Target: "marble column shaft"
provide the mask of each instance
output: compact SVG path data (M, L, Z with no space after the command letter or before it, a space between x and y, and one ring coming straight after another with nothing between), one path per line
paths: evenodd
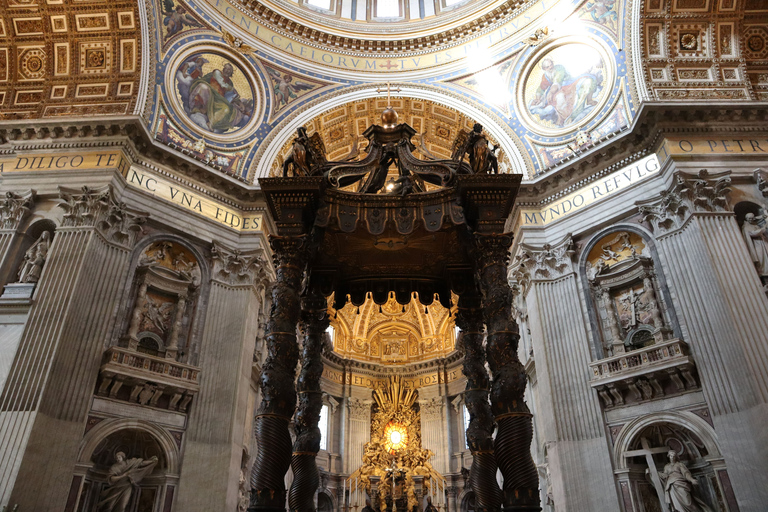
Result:
M104 241L92 226L57 228L13 366L0 401L0 492L3 504L19 505L20 510L59 510L67 499L72 473L106 341L114 325L113 311L125 285L129 264L129 250Z
M547 456L553 482L554 501L558 510L569 511L613 512L620 509L616 492L610 456L610 446L606 436L597 395L589 386L590 343L579 296L578 283L573 268L570 247L571 242L569 238L545 252L544 248L523 247L523 257L530 280L526 287L526 301L537 375L538 405L537 425L540 439L548 444ZM545 259L559 262L549 267L534 263Z
M201 374L200 390L192 404L186 437L184 457L177 500L175 507L180 510L237 510L238 488L244 442L247 437L244 430L250 423L248 416L253 356L258 328L258 313L262 295L253 283L237 284L215 275L211 285L205 324L200 345L200 366L205 369Z

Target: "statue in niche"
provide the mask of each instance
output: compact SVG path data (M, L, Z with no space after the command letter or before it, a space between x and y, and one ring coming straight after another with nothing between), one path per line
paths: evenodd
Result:
M742 228L742 232L746 242L750 256L756 267L758 272L762 276L768 276L768 226L766 223L766 215L761 208L759 216L752 213L746 214Z
M693 477L685 464L678 460L677 454L674 450L670 450L667 455L670 462L666 464L663 471L658 474L664 489L664 495L671 512L711 512L710 508L700 500L693 495L693 486L699 485L698 481Z
M97 510L104 512L125 512L138 485L146 476L150 474L158 462L158 458L154 456L147 460L136 458L126 460L125 452L117 452L115 456L116 462L110 468L107 480L109 486L101 493L101 500L97 506Z
M25 252L24 260L18 272L18 282L23 283L37 283L41 275L43 266L46 260L51 241L51 233L45 230L36 242Z
M247 488L247 481L245 475L245 470L241 469L239 478L238 501L238 512L246 512L250 502L250 493Z

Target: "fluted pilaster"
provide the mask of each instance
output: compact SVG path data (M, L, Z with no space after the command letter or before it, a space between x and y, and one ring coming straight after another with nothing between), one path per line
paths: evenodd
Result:
M212 249L213 267L206 320L200 345L200 365L205 369L201 374L200 391L191 409L185 447L185 459L181 475L176 507L182 510L200 510L237 509L239 479L245 434L244 429L251 424L247 415L251 383L251 369L265 282L271 275L271 266L262 249L241 251L214 244Z
M56 231L16 357L0 400L0 491L3 503L18 504L20 510L59 510L66 499L70 481L61 475L71 475L105 343L115 321L112 313L126 283L130 252L145 217L116 202L109 188L94 190L84 187L82 191L61 190L62 206L66 211L79 210L77 215L65 217L65 223ZM117 217L123 220L117 227Z
M768 499L768 489L761 482L768 469L768 444L765 437L765 422L768 412L768 303L727 200L730 180L729 172L710 175L704 169L697 175L678 172L672 187L663 193L660 200L639 202L640 210L657 236L660 259L671 284L673 300L681 322L681 328L695 360L736 495L742 511L760 511Z
M614 511L620 509L615 493L594 491L614 488L614 482L606 437L597 396L587 384L589 380L590 345L579 296L578 284L574 270L572 240L568 235L560 242L542 247L536 247L522 244L513 271L525 285L526 301L536 369L539 404L537 419L540 440L549 446L547 453L553 481L554 502L566 510Z

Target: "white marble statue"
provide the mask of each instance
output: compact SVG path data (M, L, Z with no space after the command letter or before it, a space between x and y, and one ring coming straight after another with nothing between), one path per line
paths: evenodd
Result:
M150 474L158 462L158 458L154 456L147 460L138 458L126 459L124 452L119 452L115 455L116 461L110 468L107 480L109 486L101 492L101 500L96 507L99 512L126 512L134 491L143 478Z
M659 477L663 486L665 498L671 512L711 512L707 506L693 495L693 486L698 485L698 481L692 476L686 465L678 460L676 451L670 450L667 455L670 462L665 465L663 472L659 472Z
M50 246L51 240L51 233L45 230L40 237L25 253L24 260L18 272L18 282L23 283L37 283L41 275L43 266L46 260Z
M768 276L768 225L765 224L765 215L761 215L757 216L752 213L747 213L742 226L742 232L752 260L761 276Z

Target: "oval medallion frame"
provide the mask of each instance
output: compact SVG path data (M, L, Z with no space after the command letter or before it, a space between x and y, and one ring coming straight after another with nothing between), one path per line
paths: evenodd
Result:
M165 69L164 83L166 91L166 97L175 116L184 123L186 130L208 140L227 144L239 143L251 136L258 126L262 123L264 105L262 100L264 92L261 86L261 81L255 71L252 64L240 55L223 46L212 44L196 44L192 43L175 54L168 64ZM229 61L237 67L239 71L243 73L250 86L253 97L253 114L251 118L244 126L226 133L217 133L204 128L193 121L186 112L180 100L176 82L176 70L194 54L213 54Z
M515 106L519 116L526 128L539 135L550 137L556 137L575 132L595 119L600 113L613 95L617 77L615 59L613 54L605 43L597 38L586 36L565 36L545 43L535 50L524 65L522 74L524 78L515 84ZM529 79L535 67L540 65L547 56L567 45L582 45L594 50L599 56L604 64L603 88L600 96L593 108L583 117L577 121L561 128L544 126L530 111L527 104L526 91ZM577 79L584 75L577 75Z

